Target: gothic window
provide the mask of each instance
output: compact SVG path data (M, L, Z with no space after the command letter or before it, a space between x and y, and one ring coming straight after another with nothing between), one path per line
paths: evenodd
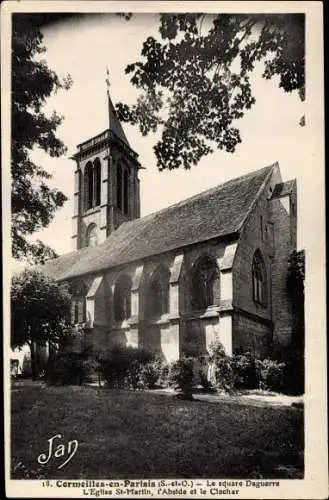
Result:
M148 293L148 310L147 312L149 317L158 317L169 312L169 298L170 276L170 271L164 266L160 265L155 269L149 282Z
M195 310L202 310L218 302L219 298L219 275L216 263L211 257L206 255L201 257L196 264L192 277L192 308Z
M253 296L253 300L257 303L266 306L267 298L267 293L266 274L265 267L263 259L259 250L257 250L254 255L252 265L252 274Z
M96 224L93 223L89 225L89 226L86 233L86 246L88 246L92 247L97 246L97 229Z
M114 311L115 321L120 322L130 318L131 314L131 292L132 282L131 278L127 275L121 275L118 280L115 287L114 296Z
M72 299L71 306L71 320L73 324L82 323L86 322L86 295L87 291L85 285L81 282L79 282L74 284L71 288Z

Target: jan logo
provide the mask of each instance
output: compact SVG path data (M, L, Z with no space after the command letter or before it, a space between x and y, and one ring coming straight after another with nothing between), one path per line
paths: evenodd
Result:
M78 447L78 440L73 440L68 442L67 445L60 443L55 445L55 440L59 440L63 437L61 434L57 434L47 440L48 444L48 448L47 453L41 453L38 457L38 462L42 465L47 464L52 457L58 458L63 457L67 459L58 467L59 470L63 467L72 459L76 452Z

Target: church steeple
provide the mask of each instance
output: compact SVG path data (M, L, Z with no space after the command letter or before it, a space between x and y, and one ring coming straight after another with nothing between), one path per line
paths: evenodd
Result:
M108 104L108 118L109 128L116 136L118 138L123 142L129 147L130 147L129 143L122 126L119 120L117 115L111 98L110 91L110 87L109 70L107 66L106 71L107 98Z
M78 145L78 152L71 158L76 161L74 203L73 228L73 248L78 249L83 247L100 243L123 222L140 217L140 201L138 171L141 166L138 160L138 155L131 147L116 113L110 94L109 72L107 68L107 76L106 80L107 88L108 128L103 132Z

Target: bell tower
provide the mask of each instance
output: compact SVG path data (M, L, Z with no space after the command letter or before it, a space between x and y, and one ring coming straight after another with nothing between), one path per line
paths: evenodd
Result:
M142 168L138 160L138 155L130 146L114 108L109 91L109 84L108 80L107 99L109 124L108 129L78 145L78 150L72 157L76 162L74 190L73 229L72 241L74 250L89 246L94 246L101 243L122 223L140 217L140 192L138 170Z

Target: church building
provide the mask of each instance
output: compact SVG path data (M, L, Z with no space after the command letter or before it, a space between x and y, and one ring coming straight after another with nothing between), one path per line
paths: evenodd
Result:
M158 354L168 362L187 356L203 356L212 341L219 340L228 354L250 351L260 358L268 357L274 344L284 347L291 342L293 317L286 285L289 257L296 248L297 216L296 180L283 181L277 163L229 181L150 215L140 218L140 182L138 176L141 167L137 154L131 147L120 123L109 95L109 129L78 145L73 158L76 163L75 177L72 251L46 263L43 270L60 281L69 282L72 293L72 324L83 324L94 352L104 351L116 342L132 346L142 346Z

